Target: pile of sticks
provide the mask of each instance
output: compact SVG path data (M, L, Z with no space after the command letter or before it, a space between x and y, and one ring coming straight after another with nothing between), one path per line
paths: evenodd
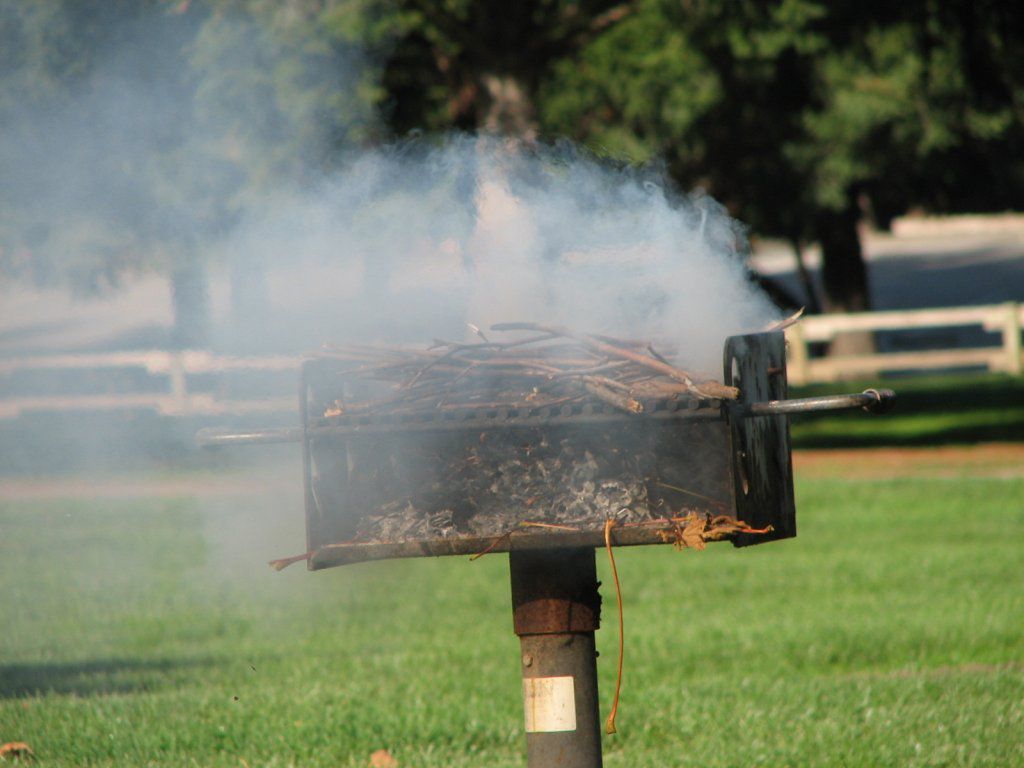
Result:
M370 397L336 401L325 410L326 417L360 414L405 414L437 409L508 408L536 408L596 400L632 414L644 413L645 403L675 399L736 400L739 390L716 381L698 381L657 352L650 343L574 332L562 327L525 322L496 324L490 329L497 333L516 333L515 339L494 341L473 325L469 326L481 340L471 343L439 341L425 350L369 346L326 348L317 354L353 363L342 372L349 379L372 383ZM381 383L389 385L382 392Z

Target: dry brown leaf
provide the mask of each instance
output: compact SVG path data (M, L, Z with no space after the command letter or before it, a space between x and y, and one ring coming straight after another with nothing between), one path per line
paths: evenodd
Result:
M747 523L727 515L719 515L712 517L701 513L691 512L684 517L671 518L671 527L656 531L663 542L672 544L677 549L691 548L700 551L706 549L706 542L727 539L739 533L756 534L770 533L773 529L770 525L762 529L751 528Z
M689 514L685 521L681 536L681 546L693 549L697 551L701 551L705 549L706 545L704 537L705 521L701 516L694 514Z
M371 754L369 764L371 768L398 768L398 762L387 749L380 749Z
M27 759L31 759L35 757L35 753L27 743L23 742L10 742L0 745L0 760L15 759L13 760Z
M744 523L728 516L722 515L711 520L703 535L704 541L717 541L737 533L747 530L748 526Z

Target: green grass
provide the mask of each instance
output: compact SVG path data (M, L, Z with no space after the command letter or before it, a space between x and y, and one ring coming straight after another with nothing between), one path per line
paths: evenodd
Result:
M858 392L870 387L889 387L897 392L896 407L888 415L871 417L859 412L817 416L804 416L792 418L792 434L795 447L814 448L886 446L910 446L1024 440L1024 378L1001 375L976 374L972 375L921 377L870 380L791 388L790 397L805 397L837 393Z
M371 751L387 747L407 766L523 766L517 641L511 631L507 563L503 556L377 563L310 574L297 567L275 574L262 561L301 548L297 511L251 500L200 507L191 502L7 503L0 505L0 585L5 619L0 641L0 741L25 740L38 752L40 766L366 766ZM1024 764L1024 567L1024 480L950 479L857 483L803 481L798 488L801 536L793 541L740 550L717 544L702 554L655 547L619 551L619 567L626 598L627 654L618 735L605 739L608 766L1003 766ZM607 713L615 655L612 600L606 589L608 628L600 631L602 708ZM598 566L609 584L603 552Z

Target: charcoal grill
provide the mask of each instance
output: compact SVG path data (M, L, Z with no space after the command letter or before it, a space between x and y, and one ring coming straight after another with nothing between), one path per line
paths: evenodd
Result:
M203 445L296 441L303 449L307 553L301 557L310 570L387 558L509 552L514 629L520 638L528 761L529 766L600 766L601 756L594 635L601 617L594 549L604 545L608 517L627 515L610 533L615 546L679 543L680 519L737 521L723 536L738 548L796 536L788 416L799 413L856 408L878 413L890 408L895 394L887 389L820 398L788 400L784 334L775 332L729 337L724 348L724 383L740 390L736 401L693 396L646 403L642 414L623 413L610 405L579 402L555 406L445 410L388 415L330 413L345 386L345 365L326 356L303 363L300 387L301 428L229 433L204 429L199 438ZM577 488L579 506L569 522L550 522L554 503L534 507L530 475L515 478L521 467L535 465L537 452L550 454L558 446L554 465L573 473L582 465L590 472ZM367 531L366 521L380 518L380 508L402 499L421 524L405 529ZM643 485L643 514L629 518L630 508L615 509L618 472ZM460 500L445 491L490 473ZM511 463L494 469L503 456ZM547 484L567 482L562 475Z

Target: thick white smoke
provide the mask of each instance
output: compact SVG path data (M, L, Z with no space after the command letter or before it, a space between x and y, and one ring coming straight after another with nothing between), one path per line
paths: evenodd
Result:
M707 196L679 194L658 170L608 165L566 142L535 145L473 136L420 137L340 157L327 148L352 126L377 124L357 95L373 69L355 49L327 54L302 48L305 33L270 14L258 24L244 13L138 9L95 22L79 78L62 75L59 87L47 88L49 59L33 30L55 28L51 16L14 0L0 0L5 38L19 43L0 79L0 273L3 279L104 297L153 272L174 277L175 334L155 325L153 312L136 323L144 329L102 342L118 349L125 344L212 344L219 352L298 353L331 341L430 343L435 338L464 339L468 322L486 329L493 322L520 320L561 324L580 330L665 341L678 349L678 362L710 376L717 376L725 336L756 328L774 315L773 308L745 275L743 229ZM307 90L281 86L280 72L302 72Z
M303 194L276 202L244 223L226 245L235 261L247 257L267 266L275 284L289 283L291 290L275 297L284 316L297 317L317 306L323 323L313 321L298 335L307 343L318 341L387 341L430 342L434 337L462 338L469 322L485 329L493 323L520 320L562 324L580 330L662 341L677 349L677 360L705 374L718 375L725 336L758 328L776 316L774 307L746 275L742 257L745 245L742 227L706 194L680 195L655 171L613 167L567 145L525 146L491 138L456 136L439 144L417 141L354 156L343 171Z

